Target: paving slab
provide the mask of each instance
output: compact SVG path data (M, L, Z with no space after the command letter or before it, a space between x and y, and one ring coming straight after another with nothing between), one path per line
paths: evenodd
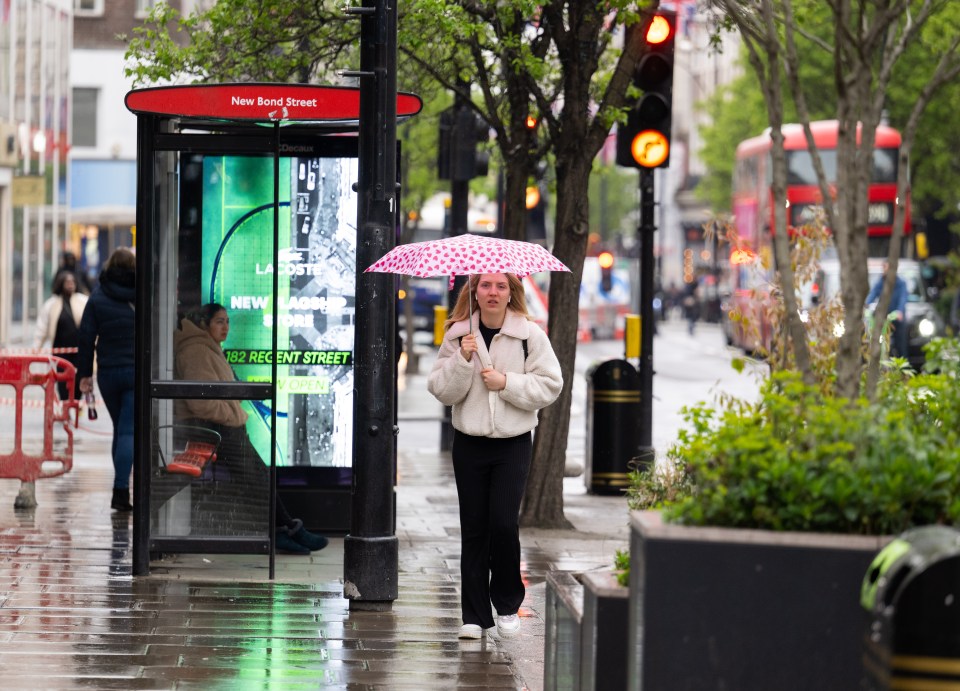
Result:
M131 576L131 516L109 511L112 475L109 420L86 421L77 434L73 470L62 477L38 481L36 509L13 509L19 481L0 479L0 666L3 689L259 689L263 688L426 689L542 689L545 579L549 570L584 571L611 568L616 550L627 548L629 533L626 499L587 494L581 477L564 478L565 513L574 530L521 530L522 570L529 589L520 613L524 625L518 637L503 641L492 631L481 640L461 641L456 638L460 624L458 507L449 454L439 451L441 406L426 393L424 375L401 377L396 532L399 542L399 597L388 612L351 611L343 593L343 539L334 535L326 549L308 556L277 555L275 580L269 581L267 557L259 555L169 555L152 563L149 577Z

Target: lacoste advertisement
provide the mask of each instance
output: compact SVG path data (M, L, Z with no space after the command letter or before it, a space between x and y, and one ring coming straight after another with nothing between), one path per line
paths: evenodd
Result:
M223 348L239 380L269 382L271 378L274 273L278 275L277 408L277 465L282 466L350 467L352 454L353 380L357 195L351 187L358 178L357 158L280 158L279 260L274 266L274 160L268 157L210 156L204 158L202 280L203 301L224 304L230 316L230 332ZM248 432L262 458L269 459L271 401L246 401Z

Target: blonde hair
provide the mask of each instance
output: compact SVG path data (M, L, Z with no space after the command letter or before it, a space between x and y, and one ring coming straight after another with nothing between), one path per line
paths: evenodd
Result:
M444 330L449 329L453 323L469 319L472 312L479 310L477 295L477 286L482 275L474 274L469 276L468 281L462 287L449 318L444 323ZM510 299L507 305L507 309L511 310L532 321L527 308L524 288L522 282L515 274L505 273L510 291ZM468 304L469 300L472 292L472 304Z

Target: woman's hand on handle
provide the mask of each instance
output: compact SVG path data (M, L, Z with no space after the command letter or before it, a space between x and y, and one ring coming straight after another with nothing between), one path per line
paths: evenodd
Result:
M478 351L476 334L470 333L465 335L461 338L460 345L461 355L469 362L471 361L473 352L474 353Z
M79 390L84 394L92 392L93 388L92 381L92 377L85 377L80 379L79 386Z

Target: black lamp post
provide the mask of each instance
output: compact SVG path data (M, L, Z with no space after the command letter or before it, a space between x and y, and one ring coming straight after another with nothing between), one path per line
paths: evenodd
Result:
M361 18L360 63L360 85L357 279L353 459L353 489L350 532L344 540L344 594L353 610L388 610L398 595L398 540L395 534L395 497L394 486L396 449L395 422L395 280L392 274L362 272L395 245L397 197L396 153L396 96L397 6L388 0L366 0L363 6L347 10Z

